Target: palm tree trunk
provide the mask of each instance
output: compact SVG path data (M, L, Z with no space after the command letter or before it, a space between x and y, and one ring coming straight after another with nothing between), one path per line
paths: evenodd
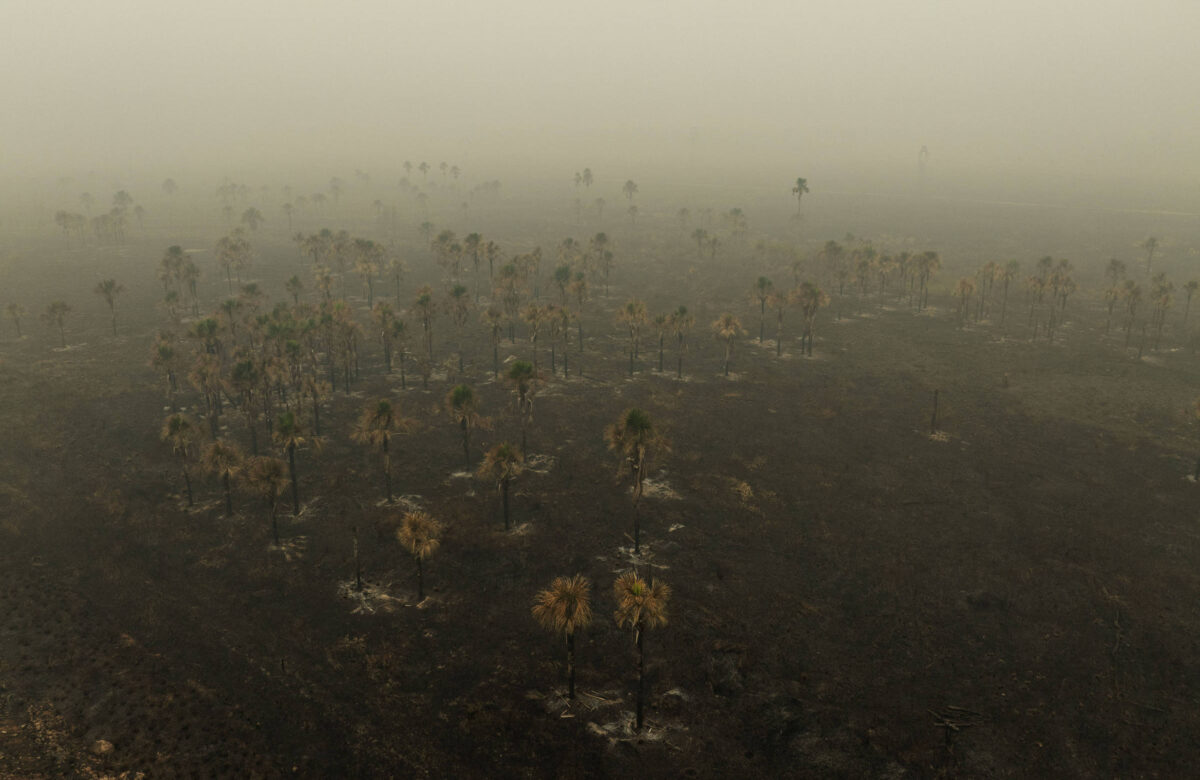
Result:
M502 501L502 508L505 530L508 531L510 527L509 502L509 479L506 478L501 481Z
M677 378L681 379L682 375L682 346L679 350L677 357Z
M637 636L636 640L638 656L638 681L636 701L636 730L640 731L643 726L644 719L643 715L644 711L644 646L643 641L644 631L640 622L636 630Z
M231 494L231 482L229 473L227 471L223 476L223 482L226 505L226 516L231 518L233 514Z
M463 439L463 447L465 463L469 471L470 463L470 453L469 449L470 437L470 429L466 419L464 418L461 422L461 427Z
M729 374L729 368L731 349L731 343L727 341L725 353L724 366L724 375L727 377Z
M494 340L493 347L493 359L494 379L498 380L499 377L498 372L498 342Z
M269 505L272 530L273 535L276 547L280 546L280 540L278 528L276 506L276 504L273 500Z
M634 352L632 344L629 353L629 375L632 377L634 373Z
M423 561L420 556L416 556L418 567L418 596L419 602L424 601L423 580Z
M193 497L190 476L185 462L182 468L185 484L186 493L189 507L193 507Z
M293 516L298 515L299 508L298 495L298 487L295 464L295 444L288 446L289 465L293 502Z
M638 510L638 504L636 499L633 506L634 534L634 554L640 554L640 516Z
M662 373L663 369L664 357L664 335L660 334L659 353L658 368L658 372Z
M388 447L388 439L384 438L382 445L383 461L384 469L386 498L388 504L392 503L392 488L390 468L390 455Z
M570 632L567 636L567 656L568 678L568 699L575 699L575 634Z
M358 528L356 524L353 528L353 552L355 564L355 590L361 593L362 589L361 564L359 550Z

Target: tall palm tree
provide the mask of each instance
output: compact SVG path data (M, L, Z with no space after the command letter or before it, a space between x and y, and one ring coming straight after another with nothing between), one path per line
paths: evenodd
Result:
M380 399L368 404L361 414L351 436L354 441L371 449L377 447L381 454L384 474L386 498L389 504L393 501L392 487L390 443L397 430L399 422L391 402L385 399Z
M432 340L432 324L436 309L433 299L433 292L431 287L427 285L419 290L414 306L420 315L428 353L428 357L431 363L433 359Z
M633 197L637 194L639 189L637 184L632 180L627 180L622 187L622 192L630 203L632 203Z
M809 193L809 189L806 178L801 177L796 179L795 184L792 190L792 194L796 196L797 200L798 210L800 209L803 194Z
M670 316L670 325L671 331L676 341L677 353L677 378L682 378L682 361L683 355L686 350L686 339L694 323L694 316L689 313L686 307L681 305Z
M537 594L532 611L533 616L542 627L556 634L561 634L565 637L567 651L568 699L575 699L575 635L592 622L591 597L591 582L580 574L569 577L556 577L550 587Z
M765 321L765 310L767 302L774 290L773 285L770 279L764 276L759 276L754 287L753 294L760 304L760 327L759 340L760 346L763 342Z
M470 438L472 430L485 422L478 410L478 399L471 387L465 384L460 384L450 390L445 400L445 408L452 421L459 425L462 437L463 452L467 467L471 465L470 448Z
M821 307L828 304L830 297L812 282L804 281L797 292L797 303L801 307L804 323L804 328L801 341L801 347L802 355L806 350L808 355L812 356L813 340L813 327L817 313Z
M651 459L656 455L668 451L667 440L655 429L649 414L638 408L630 408L623 413L617 422L606 427L604 435L608 448L619 455L617 478L628 475L632 482L632 490L634 529L634 553L640 553L640 518L638 512Z
M397 532L398 541L416 560L418 568L418 601L424 601L423 578L423 562L434 554L440 545L441 524L424 511L409 511L403 516L401 525Z
M282 460L271 456L254 456L247 461L244 468L244 477L248 486L262 498L266 507L274 541L277 547L280 543L277 519L278 499L287 486L287 467Z
M511 482L524 471L524 456L514 445L507 443L500 443L488 450L483 461L477 471L477 475L482 479L495 479L498 491L501 495L504 526L506 532L510 527L509 498Z
M292 493L293 505L293 515L299 514L298 486L295 461L296 450L308 441L300 421L293 411L288 410L280 413L276 419L272 435L275 444L286 454Z
M670 587L659 579L649 584L632 572L626 572L618 577L614 583L614 596L618 605L613 617L620 628L631 628L634 632L638 658L638 682L636 702L636 729L640 731L644 722L644 672L645 666L644 635L647 630L667 625L667 607L671 593Z
M18 339L23 338L21 326L21 321L27 314L25 307L17 303L13 302L8 304L6 308L7 314L13 321L17 331L17 335Z
M670 319L670 315L666 313L660 313L653 316L652 323L656 332L658 343L659 352L657 369L660 374L663 371L665 336L671 328Z
M719 316L711 325L712 330L716 338L725 342L724 368L724 375L728 377L734 338L745 333L738 318L734 315L727 312Z
M177 413L167 417L160 435L162 440L170 444L174 453L179 456L185 483L186 493L189 507L193 506L193 495L188 465L200 436L199 431L191 418L186 415Z
M1139 248L1146 250L1146 275L1149 277L1152 273L1152 265L1153 257L1159 245L1158 238L1151 236L1139 244Z
M634 361L638 356L640 345L641 330L648 321L648 315L645 303L638 299L630 299L617 313L617 321L628 329L630 341L629 346L629 374L633 377L634 369Z
M1183 289L1186 295L1186 304L1183 322L1183 326L1186 327L1190 310L1190 304L1193 296L1200 287L1200 281L1195 280L1191 280L1183 285Z
M516 405L516 413L520 422L522 439L521 446L522 456L527 452L527 426L532 417L533 405L532 396L537 378L537 374L532 363L525 361L514 361L509 370L508 378L513 387Z
M494 379L499 379L498 364L498 348L503 331L504 316L502 309L492 304L482 314L483 323L488 327L493 349L493 367Z
M226 516L232 517L233 513L232 504L232 479L240 473L244 459L242 452L235 444L225 442L218 439L210 443L204 452L203 461L206 470L219 478L222 483L226 507Z
M57 327L60 334L60 346L65 349L66 345L65 338L65 321L67 316L73 309L62 300L50 302L42 316L43 321L52 326Z

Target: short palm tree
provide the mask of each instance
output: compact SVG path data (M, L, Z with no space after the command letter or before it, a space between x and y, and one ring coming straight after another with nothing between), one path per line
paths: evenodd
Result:
M484 460L477 471L479 478L495 480L502 499L502 509L505 531L510 529L509 497L511 481L519 476L524 471L524 456L513 444L501 443L492 447L485 455Z
M298 493L298 487L295 462L295 455L297 448L304 445L307 441L302 424L293 411L288 410L280 413L277 417L272 433L273 440L287 456L293 503L293 515L298 515L299 510Z
M460 426L464 456L468 469L470 466L470 439L472 430L485 421L478 412L478 399L471 387L465 384L460 384L450 390L445 400L445 408L451 419Z
M733 339L740 335L744 334L740 321L736 316L730 313L724 313L713 322L711 326L715 337L725 342L724 375L728 377L733 345Z
M48 324L57 328L60 334L60 346L65 349L66 345L65 338L65 322L67 315L73 310L68 304L61 300L51 302L42 315L42 319Z
M248 486L262 498L266 507L276 547L280 544L277 520L277 509L279 497L286 488L288 483L287 467L282 460L269 456L254 456L247 461L244 468L244 477Z
M162 440L170 444L174 453L180 457L186 492L189 507L193 506L193 496L188 465L200 436L200 432L191 418L183 414L173 414L166 418L161 434Z
M632 408L625 411L617 422L605 429L605 440L609 449L619 453L618 478L628 474L632 481L634 525L634 553L640 553L640 521L638 509L644 489L644 484L652 456L667 450L667 440L654 428L650 415L640 409Z
M510 367L508 377L512 384L516 403L516 413L520 422L522 438L521 448L522 456L526 452L528 424L532 416L533 401L532 396L537 375L532 364L526 361L515 361Z
M14 302L7 305L6 310L8 315L13 321L17 331L18 340L22 338L21 320L26 316L27 312L24 306Z
M402 546L415 558L418 568L418 601L424 601L423 578L423 561L433 555L440 545L441 524L423 511L411 511L404 514L400 527L397 531L397 537Z
M393 499L392 492L390 443L397 430L397 415L390 401L383 398L369 404L363 411L351 435L353 440L370 448L378 448L381 454L385 481L386 502L391 503Z
M206 470L219 478L222 482L226 507L226 516L232 516L232 480L241 470L244 458L241 450L234 444L218 440L210 443L204 453L203 462Z
M659 580L649 584L632 572L625 572L614 583L614 596L618 605L613 617L619 627L630 628L634 631L638 657L638 682L636 704L636 728L640 731L643 725L644 695L644 635L646 630L659 627L667 624L667 606L671 593L669 586Z
M577 632L587 627L592 621L591 598L591 582L586 578L578 574L571 577L556 577L550 587L536 595L532 613L539 624L548 630L565 636L567 649L568 699L575 699L575 637Z
M113 279L105 279L98 283L94 289L95 293L103 298L110 309L112 324L113 335L115 336L117 332L116 325L116 316L115 309L117 297L124 291L124 286L119 284Z
M792 194L796 196L797 200L798 209L800 209L800 205L802 200L802 196L810 191L807 182L806 178L801 177L796 179L795 184L792 190Z
M676 340L677 352L677 378L682 378L682 361L683 355L686 350L686 339L694 323L694 316L689 313L686 307L681 305L670 316L670 325L671 331Z

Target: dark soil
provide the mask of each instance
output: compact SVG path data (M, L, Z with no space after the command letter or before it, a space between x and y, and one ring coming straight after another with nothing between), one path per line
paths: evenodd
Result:
M120 250L74 250L29 237L5 259L6 287L40 303L62 288L80 314L68 326L68 351L36 320L0 344L0 774L17 777L420 776L449 777L766 776L1179 777L1195 771L1200 724L1198 487L1189 480L1196 448L1190 413L1200 366L1180 332L1139 360L1116 332L1106 336L1098 284L1083 284L1054 343L1032 340L1016 293L1009 323L958 324L948 289L975 261L942 272L929 311L917 314L897 295L845 296L819 315L814 357L799 355L799 313L789 311L784 350L739 339L729 380L707 324L728 307L757 335L749 249L719 264L695 259L694 244L646 226L621 257L610 298L595 289L584 320L587 342L568 379L547 376L537 395L529 445L535 468L514 483L514 531L504 533L495 486L465 475L455 426L437 409L450 384L442 373L424 391L414 370L404 392L370 341L354 393L336 392L322 412L325 447L300 451L302 516L281 512L282 549L272 546L267 515L253 497L237 492L234 518L224 518L218 483L196 474L197 508L186 509L177 465L157 435L167 411L161 381L146 364L153 335L164 325L153 270L168 238L149 235ZM636 660L632 635L613 624L612 579L629 565L630 497L601 433L628 406L645 408L671 439L671 452L657 459L641 518L656 576L672 586L669 625L648 633L648 729L631 733ZM593 580L596 622L578 638L578 699L565 701L564 645L530 618L533 595L555 577L579 572ZM680 382L669 345L663 375L649 336L632 379L613 312L635 293L655 312L687 303L697 316ZM379 461L348 438L364 403L387 393L420 428L397 441L394 480L403 505L383 506ZM472 454L517 435L507 386L491 381L491 348L475 314L468 332L466 378L475 385L494 427L477 435ZM427 601L416 604L416 566L394 539L403 506L421 506L446 524L441 549L426 564ZM310 268L282 238L263 239L254 275L279 300L286 277ZM91 287L100 275L116 275L128 286L115 339ZM413 238L405 298L437 271ZM962 228L923 231L955 248L981 228L965 214ZM358 526L366 595L353 592L353 526ZM455 348L449 317L438 318L436 350L444 360ZM225 286L206 257L204 298L215 303ZM528 342L504 342L500 358L529 358ZM939 434L929 435L933 390L940 391ZM227 436L246 442L243 421L229 414ZM1057 248L1021 245L1030 260Z

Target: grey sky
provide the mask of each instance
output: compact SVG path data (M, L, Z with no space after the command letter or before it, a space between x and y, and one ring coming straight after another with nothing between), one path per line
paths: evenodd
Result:
M1200 2L1079 0L726 2L589 1L330 2L249 0L196 2L3 0L0 4L0 161L10 171L67 172L78 166L246 165L255 161L394 168L405 158L475 163L502 158L570 166L720 159L728 165L909 166L924 143L939 164L961 170L1106 170L1118 176L1148 173L1195 179L1200 171L1200 45Z

